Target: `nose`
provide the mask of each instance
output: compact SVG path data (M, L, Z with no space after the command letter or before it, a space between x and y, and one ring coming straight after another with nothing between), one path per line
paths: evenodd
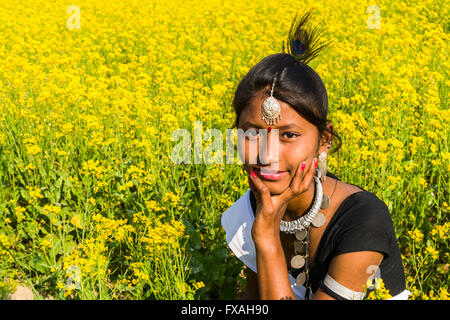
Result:
M279 152L279 146L278 131L270 129L271 130L263 131L259 139L258 152L258 165L263 166L268 166L272 169L278 169L278 165L279 159L278 160Z

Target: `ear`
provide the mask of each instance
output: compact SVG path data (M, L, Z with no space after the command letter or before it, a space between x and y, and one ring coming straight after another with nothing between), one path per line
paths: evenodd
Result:
M328 147L332 148L331 147L330 142L331 142L333 138L334 128L333 124L331 122L327 124L328 131L326 130L323 132L319 143L318 153L327 152L328 154L329 150Z

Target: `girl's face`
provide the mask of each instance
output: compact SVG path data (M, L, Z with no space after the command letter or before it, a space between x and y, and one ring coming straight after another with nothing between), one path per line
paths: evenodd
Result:
M314 158L318 156L319 148L318 129L302 117L288 104L278 100L281 107L281 119L275 125L269 125L262 119L262 104L267 95L263 95L261 90L259 94L251 99L248 106L242 111L239 118L238 129L242 129L245 134L246 130L248 134L239 136L239 153L245 170L249 175L252 170L262 179L272 195L281 194L289 185L294 176L297 169L302 162L306 162L305 171L309 168ZM259 129L266 129L268 134L255 136ZM267 130L270 126L273 129L278 129L278 140L274 130L271 131ZM253 136L248 129L255 129ZM277 154L277 143L278 145L278 157ZM257 151L261 148L260 152Z

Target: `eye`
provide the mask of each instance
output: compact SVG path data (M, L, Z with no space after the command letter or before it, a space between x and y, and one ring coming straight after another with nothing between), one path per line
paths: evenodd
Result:
M291 139L300 135L297 134L292 132L286 132L281 136L286 137L289 139Z

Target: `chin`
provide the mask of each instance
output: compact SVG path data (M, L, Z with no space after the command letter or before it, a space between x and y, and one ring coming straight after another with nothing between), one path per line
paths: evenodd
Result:
M281 181L285 179L283 179L279 181L275 181L263 180L264 183L269 190L272 196L273 195L278 195L282 193L288 188L289 184L283 181Z

